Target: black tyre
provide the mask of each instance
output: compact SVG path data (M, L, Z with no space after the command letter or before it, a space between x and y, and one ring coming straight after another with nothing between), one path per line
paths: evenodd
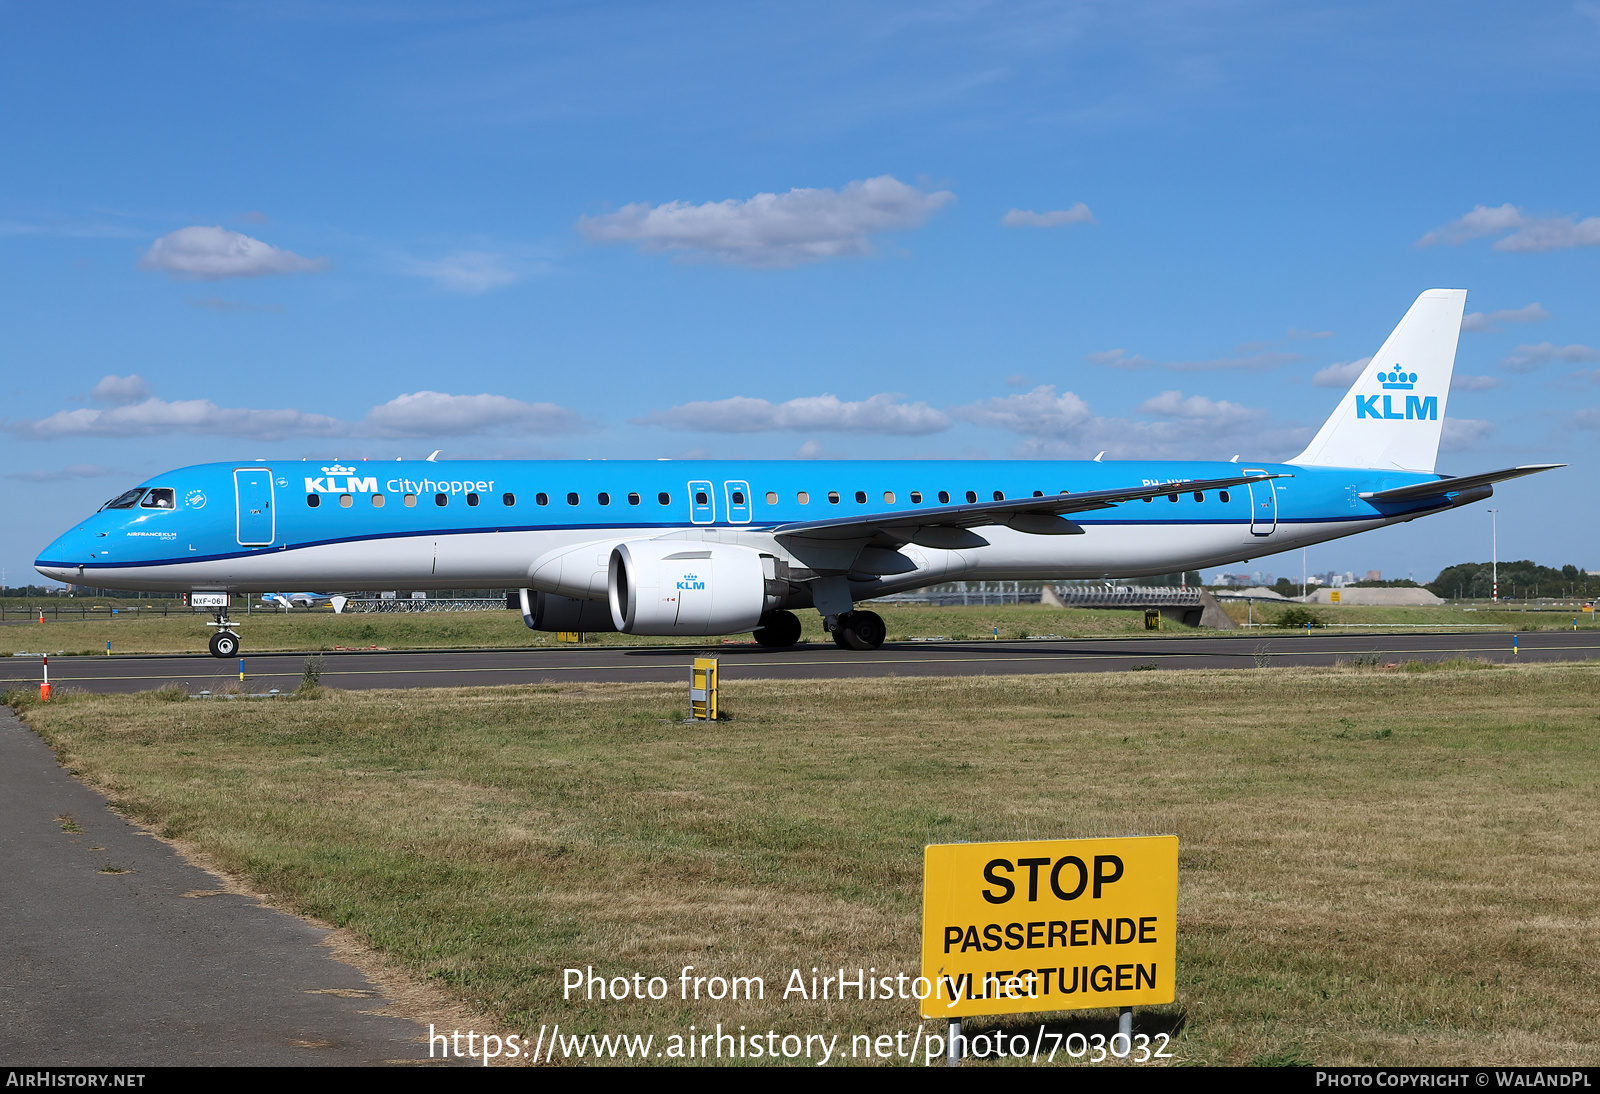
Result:
M762 615L753 635L758 644L770 648L785 648L793 646L800 638L802 631L802 624L797 616L787 611L774 611Z
M239 646L239 637L231 632L220 631L213 634L210 639L209 646L211 655L218 658L230 658L237 654Z
M886 625L880 616L871 611L851 611L840 616L835 629L835 641L845 648L861 651L875 650L882 645L886 637Z

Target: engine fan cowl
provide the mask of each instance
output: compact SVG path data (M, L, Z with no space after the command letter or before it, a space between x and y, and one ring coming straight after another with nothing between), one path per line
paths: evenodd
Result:
M611 552L608 581L612 619L619 631L631 634L667 636L699 636L737 633L755 628L766 605L766 584L760 552L737 545L645 540L620 543Z

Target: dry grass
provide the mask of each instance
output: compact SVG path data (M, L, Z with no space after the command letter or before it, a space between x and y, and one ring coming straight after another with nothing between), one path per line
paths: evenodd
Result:
M1140 1019L1152 1028L1177 1027L1180 1058L1202 1062L1595 1064L1600 825L1594 667L1465 665L1420 673L1355 668L819 682L746 682L724 688L734 720L711 727L681 725L681 687L613 685L323 694L319 701L164 702L152 697L79 696L28 711L29 721L124 809L286 907L342 927L403 969L520 1032L558 1021L569 1031L681 1033L691 1023L799 1032L878 1033L916 1025L914 1003L781 1001L791 968L914 970L918 958L921 847L927 842L1166 832L1181 836L1179 1004ZM607 974L677 977L679 969L766 977L765 1004L563 1002L561 969L592 965Z

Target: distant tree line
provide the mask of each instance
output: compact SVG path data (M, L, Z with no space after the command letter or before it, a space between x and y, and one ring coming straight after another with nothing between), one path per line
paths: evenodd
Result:
M1501 561L1498 565L1499 594L1503 598L1529 599L1539 597L1586 597L1600 592L1600 578L1590 576L1577 566L1568 564L1558 569L1539 565L1530 560ZM1490 562L1456 564L1446 568L1426 588L1441 598L1489 598L1492 594L1494 570Z

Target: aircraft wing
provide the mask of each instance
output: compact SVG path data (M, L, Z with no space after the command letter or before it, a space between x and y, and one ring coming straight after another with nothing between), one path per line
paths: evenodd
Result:
M1084 528L1065 518L1067 514L1110 508L1126 502L1152 499L1171 494L1221 490L1251 482L1291 476L1255 474L1116 489L1061 494L843 516L779 525L771 532L787 540L804 540L815 544L871 541L883 546L898 546L909 542L936 548L978 547L988 542L970 530L976 527L1002 525L1031 534L1060 535L1083 534Z
M1525 465L1467 476L1442 478L1436 481L1410 485L1377 492L1364 492L1359 495L1363 500L1378 502L1406 502L1448 496L1503 481L1565 466L1565 464Z

